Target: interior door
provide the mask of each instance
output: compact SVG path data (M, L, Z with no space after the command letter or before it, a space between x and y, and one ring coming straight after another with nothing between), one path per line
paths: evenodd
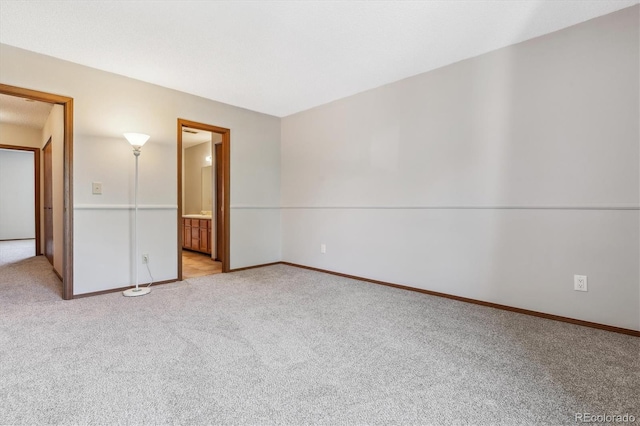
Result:
M215 217L216 235L215 252L217 261L223 261L226 254L224 251L223 224L223 215L224 211L223 200L223 188L222 184L223 180L223 167L222 144L219 143L214 145L215 159L215 165L216 169L215 172L216 177L215 188L215 196L216 204Z
M52 172L52 147L51 140L50 138L43 150L44 194L43 206L44 220L44 253L49 262L53 265L54 246L53 241L53 211L52 188L52 183L53 179Z

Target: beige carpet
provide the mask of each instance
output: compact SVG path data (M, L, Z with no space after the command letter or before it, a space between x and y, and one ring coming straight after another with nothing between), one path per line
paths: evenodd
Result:
M0 301L0 305L18 303L45 301L56 301L61 300L62 288L61 282L54 273L52 267L44 256L34 256L35 250L35 240L18 240L16 241L0 241Z
M100 424L187 424L288 424L452 424L550 425L575 424L576 413L632 415L640 419L640 339L633 337L556 322L347 279L282 265L211 276L155 287L148 296L127 299L119 293L68 301L56 297L47 265L38 258L0 265L0 424Z

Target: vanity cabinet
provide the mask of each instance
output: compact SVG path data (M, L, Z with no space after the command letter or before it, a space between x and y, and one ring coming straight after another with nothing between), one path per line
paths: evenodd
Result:
M182 218L183 249L186 249L211 254L211 219L198 219Z

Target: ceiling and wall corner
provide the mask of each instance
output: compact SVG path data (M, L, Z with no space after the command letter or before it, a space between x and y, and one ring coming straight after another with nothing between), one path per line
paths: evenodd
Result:
M0 43L6 44L256 111L282 117L548 33L637 4L639 0L487 1L429 1L415 2L383 1L368 2L352 1L334 2L314 1L294 2L271 1L251 2L117 1L66 2L1 0L0 5Z

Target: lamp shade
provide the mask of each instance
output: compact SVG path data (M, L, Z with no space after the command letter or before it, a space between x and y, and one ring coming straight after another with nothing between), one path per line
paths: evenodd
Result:
M138 133L124 133L125 138L126 138L131 145L135 147L142 147L147 141L150 137L149 135Z

